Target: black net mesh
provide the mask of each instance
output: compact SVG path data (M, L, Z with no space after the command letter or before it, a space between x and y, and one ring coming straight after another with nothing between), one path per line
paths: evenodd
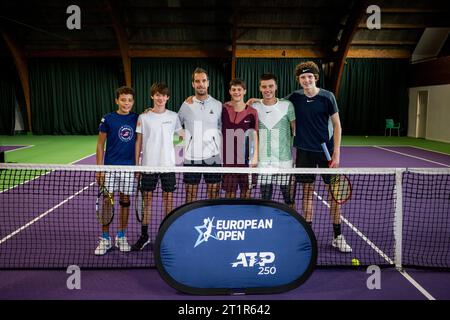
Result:
M367 169L350 170L338 169L321 171L317 169L296 169L273 172L254 169L208 168L173 168L171 172L165 170L162 181L157 169L146 172L152 174L146 184L147 192L151 192L151 205L148 231L150 243L141 251L123 251L126 247L116 248L116 233L122 229L130 246L136 243L141 233L141 223L136 219L134 199L137 193L136 172L140 167L52 166L31 166L8 164L0 164L0 269L39 268L66 268L70 265L77 265L82 268L129 268L154 266L153 246L160 224L168 211L196 199L232 196L270 199L294 207L299 214L311 221L318 243L318 266L350 266L354 258L358 259L361 265L394 265L401 256L404 265L450 268L450 191L449 170L400 171L401 185L396 184L396 169L379 171ZM96 174L99 170L104 170L106 185L119 187L122 192L130 195L120 197L118 191L114 193L115 216L107 231L111 239L111 247L106 254L94 254L103 233L96 216L95 205L99 190ZM352 183L352 197L342 205L336 205L329 194L329 190L319 173L344 173ZM343 252L342 244L335 241L336 214L341 222L341 235L352 252ZM306 173L317 177L313 186L301 182ZM192 184L197 178L201 179L199 184ZM128 209L121 204L130 202ZM401 197L397 190L402 187Z

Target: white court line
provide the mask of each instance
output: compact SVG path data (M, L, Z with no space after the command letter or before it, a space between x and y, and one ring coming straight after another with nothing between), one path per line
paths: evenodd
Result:
M403 146L405 147L414 148L430 152L450 156L450 154L440 151L427 149L423 147L415 146ZM396 147L394 146L393 146L391 147Z
M341 220L360 237L375 251L390 264L394 264L394 261L391 259L380 249L358 229L352 224L341 214ZM436 300L433 296L408 274L403 270L396 270L404 277L420 292L429 300ZM314 191L314 194L326 207L330 208L330 204Z
M70 164L72 165L76 163L77 162L79 162L92 156L96 154L94 153L89 155L88 155L82 158L69 163Z
M96 182L92 182L87 186L77 192L71 196L67 198L55 206L41 214L35 218L13 232L2 239L0 240L0 244L7 241L8 240L20 232L24 230L30 226L46 216L53 211L66 203L83 192L85 191L92 186Z
M372 147L377 148L386 151L398 154L409 157L432 163L447 167L450 167L450 165L434 161L424 158L420 157L397 151L388 149L383 147L378 146L374 146Z
M32 181L36 179L44 176L54 171L49 171L45 173L37 176L29 180L24 181L7 189L1 190L0 189L0 194L6 192L22 185ZM68 164L74 164L77 162L81 161L94 155L96 154L94 153L74 161Z
M394 264L394 261L391 259L380 249L369 239L358 229L352 224L341 214L341 220L345 223L359 236L373 249L383 258L390 264ZM326 201L319 195L318 195L316 191L314 191L314 195L326 206L330 209L330 204Z
M403 276L415 287L429 300L437 300L427 291L404 270L398 270L402 276Z
M8 153L11 152L21 150L27 149L36 146L34 145L28 145L26 146L25 146L17 148L10 150L5 151L5 153L8 152ZM7 147L9 145L2 145Z
M1 190L0 189L0 194L6 192L22 185L27 183L44 176L48 174L53 171L49 171L45 173L37 176L29 180L24 181L7 189Z

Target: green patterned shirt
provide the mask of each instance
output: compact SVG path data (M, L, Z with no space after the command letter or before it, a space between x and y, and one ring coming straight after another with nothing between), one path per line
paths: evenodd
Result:
M279 162L292 160L292 142L291 127L290 123L295 120L295 113L293 105L289 100L279 99L276 104L269 106L264 105L262 101L254 103L252 107L256 109L258 113L259 124L259 162Z

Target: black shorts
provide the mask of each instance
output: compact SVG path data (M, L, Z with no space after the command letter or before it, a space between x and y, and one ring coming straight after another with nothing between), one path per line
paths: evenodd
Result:
M185 184L193 185L197 185L200 183L202 175L203 175L206 184L216 184L221 182L222 178L222 174L218 173L192 173L184 173L184 177L183 180ZM204 160L195 161L185 160L183 166L190 167L220 167L222 166L220 162L220 156L217 156Z
M161 187L164 192L174 192L176 188L176 178L175 173L169 172L171 173L164 173L146 174L142 174L141 181L141 190L145 192L153 192L156 188L159 179L160 177L161 183Z
M296 156L296 168L328 168L328 160L323 152L316 152L308 151L297 149ZM296 174L295 176L296 182L301 183L313 183L316 178L314 174ZM321 174L322 178L325 184L329 184L331 179L332 175L328 174ZM332 154L333 150L329 153Z

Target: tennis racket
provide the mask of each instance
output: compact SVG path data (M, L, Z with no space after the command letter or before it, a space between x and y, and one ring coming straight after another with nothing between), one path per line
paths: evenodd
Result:
M331 176L329 187L330 192L332 197L335 202L339 204L343 204L351 198L352 192L352 187L351 183L349 179L346 175L341 174L337 174ZM327 148L326 143L322 143L321 145L324 152L329 166L331 163L331 157Z
M141 181L142 177L141 175L138 179L137 186L137 190L135 196L135 209L136 219L140 222L142 222L144 213L144 209L145 205L143 197L143 192L141 188Z
M104 226L108 226L113 220L114 216L114 199L112 194L108 191L106 187L102 184L99 189L98 195L96 201L96 216L100 224Z

